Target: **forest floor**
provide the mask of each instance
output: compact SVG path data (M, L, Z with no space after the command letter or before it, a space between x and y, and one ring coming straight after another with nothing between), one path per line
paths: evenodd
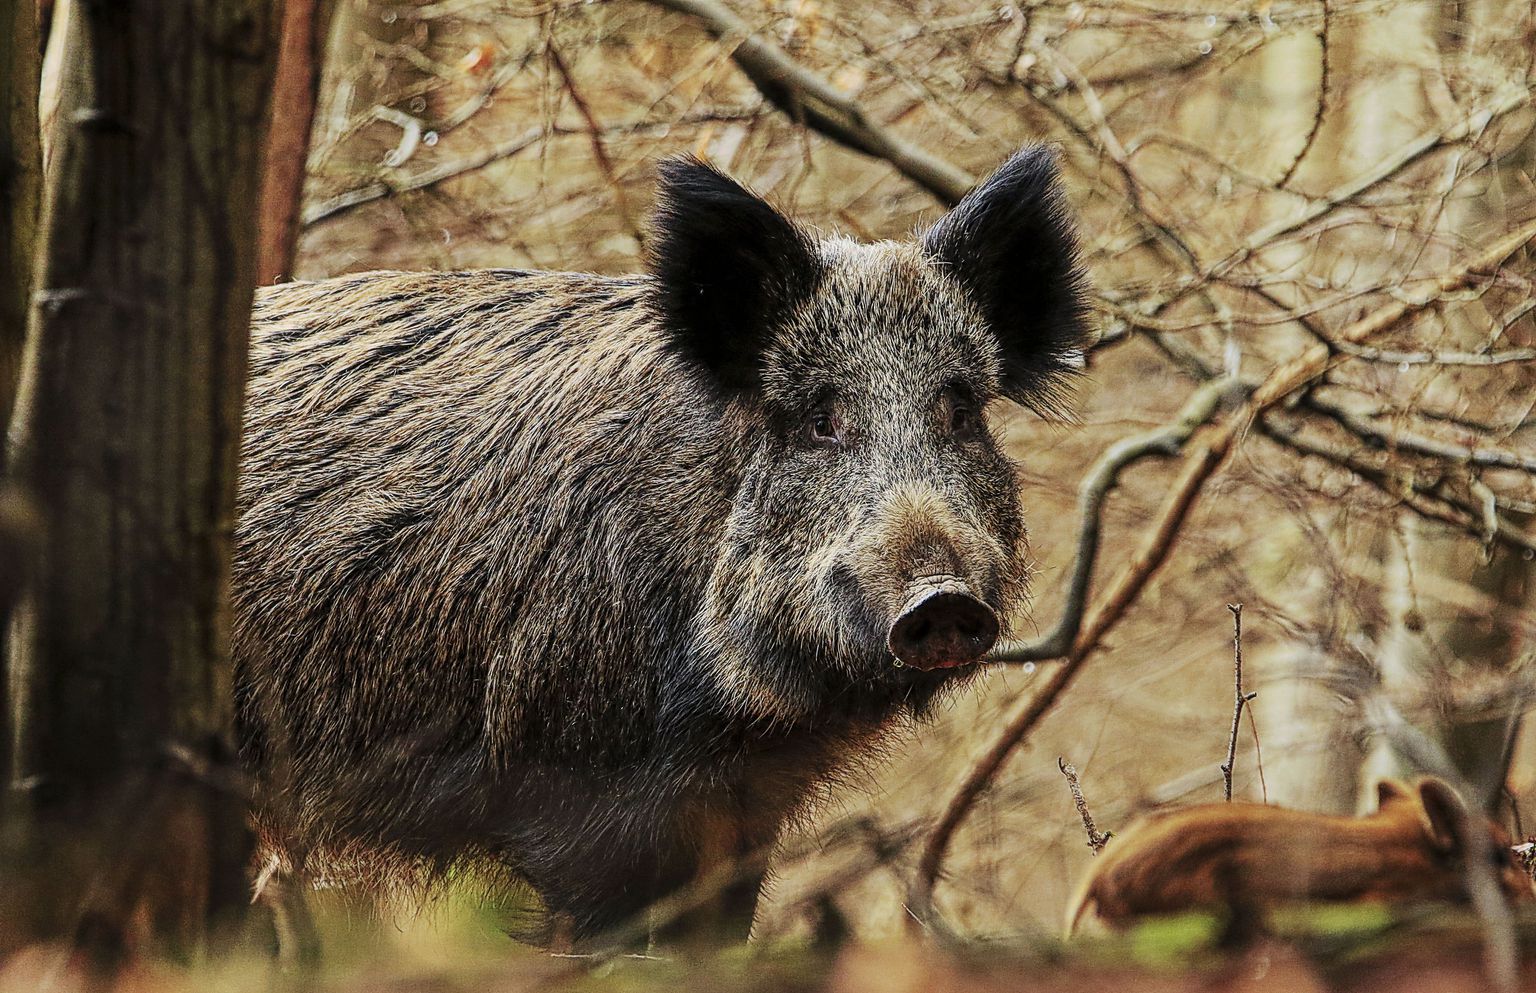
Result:
M0 993L104 993L243 993L249 991L348 993L695 993L1110 993L1179 993L1220 990L1241 993L1449 993L1496 990L1484 967L1483 931L1469 914L1440 914L1400 920L1369 909L1314 916L1282 938L1262 938L1235 950L1222 950L1210 919L1186 918L1151 923L1124 935L1083 939L1069 945L1040 937L944 944L914 939L844 945L832 952L800 945L747 946L703 957L628 956L604 961L547 955L486 935L465 943L462 935L424 943L409 929L395 929L387 941L344 941L317 974L284 973L269 957L229 958L195 970L144 964L128 969L116 982L98 986L71 972L63 959L37 948L0 963ZM1536 991L1536 916L1516 922L1524 959L1518 990Z

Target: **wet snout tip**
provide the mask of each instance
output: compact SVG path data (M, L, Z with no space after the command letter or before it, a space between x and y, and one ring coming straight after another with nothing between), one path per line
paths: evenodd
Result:
M888 633L888 647L894 657L904 664L923 670L959 667L980 661L995 644L999 634L999 624L994 611L971 594L965 584L957 579L921 585L898 614Z

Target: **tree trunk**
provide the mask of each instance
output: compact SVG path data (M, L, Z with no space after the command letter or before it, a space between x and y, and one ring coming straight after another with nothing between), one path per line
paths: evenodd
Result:
M0 405L0 438L4 437L14 403L15 387L19 375L33 275L33 261L42 184L37 109L40 60L36 0L3 0L0 4L0 18L7 33L0 41L0 156L0 281Z
M268 285L292 278L293 263L300 227L302 199L311 133L316 111L332 4L327 0L286 0L283 6L280 43L273 89L270 137L266 155L261 198L260 236L257 285Z
M23 578L25 532L21 498L5 481L4 439L10 421L22 359L33 278L36 235L42 185L37 106L40 63L36 0L0 0L0 24L7 33L0 41L0 787L9 783L12 762L9 688L5 679L7 650L4 632ZM0 788L0 852L7 851L11 842L10 790Z
M66 935L112 962L136 938L148 949L188 957L246 904L249 849L244 786L233 765L228 600L236 468L256 252L256 217L276 24L270 0L117 0L77 5L66 64L81 85L66 87L52 136L40 279L14 435L14 467L43 517L38 570L13 629L17 769L26 785L28 859L48 874L31 899L34 922L43 935Z

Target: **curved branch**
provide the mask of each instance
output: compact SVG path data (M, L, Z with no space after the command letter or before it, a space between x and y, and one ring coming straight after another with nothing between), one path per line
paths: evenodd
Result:
M1103 504L1126 468L1150 456L1175 456L1200 426L1211 421L1222 399L1240 388L1230 379L1214 379L1197 388L1173 422L1155 430L1119 441L1108 448L1083 480L1079 492L1079 538L1065 604L1058 622L1049 633L1031 642L1003 644L987 657L992 662L1028 662L1061 658L1070 654L1079 634L1101 538Z
M1050 633L1033 642L1003 646L989 657L995 662L1043 661L1068 655L1077 641L1100 538L1102 503L1125 467L1152 454L1176 454L1198 425L1209 420L1221 395L1233 388L1228 380L1211 380L1195 392L1173 425L1113 445L1089 473L1080 490L1081 533L1063 615ZM1467 284L1536 237L1536 220L1503 237L1463 265L1440 278L1430 292L1398 299L1343 329L1330 344L1316 344L1288 363L1275 369L1254 392L1241 416L1229 423L1225 432L1234 437L1253 419L1326 371L1337 345L1364 342ZM1417 450L1443 457L1531 470L1528 460L1503 452L1465 449L1436 443L1430 452L1429 439L1412 438ZM1350 423L1345 425L1360 432L1371 425Z
M1506 234L1458 267L1440 276L1429 291L1416 294L1405 294L1344 328L1328 343L1314 344L1290 361L1274 369L1250 398L1245 423L1274 406L1327 371L1341 342L1347 346L1359 344L1391 328L1406 317L1424 310L1471 283L1536 238L1536 219L1532 219Z
M860 104L827 80L800 65L776 45L759 35L751 25L716 0L649 0L657 6L694 17L716 38L735 45L730 56L766 99L793 118L847 147L883 160L948 206L954 205L975 185L976 179L953 164L901 138L870 119Z
M1329 44L1331 12L1328 0L1321 0L1321 21L1317 36L1319 47L1319 79L1317 101L1307 134L1301 147L1280 178L1274 185L1278 189L1287 187L1304 161L1313 150L1328 109L1330 73Z

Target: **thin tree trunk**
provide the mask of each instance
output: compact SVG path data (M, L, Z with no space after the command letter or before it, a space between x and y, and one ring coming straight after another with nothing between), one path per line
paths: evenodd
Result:
M233 765L228 602L236 467L256 251L256 216L275 31L272 0L117 0L79 5L66 63L81 85L65 88L52 139L40 280L17 413L13 464L44 518L37 576L14 625L18 768L28 786L26 838L31 864L47 867L49 885L38 888L33 922L45 934L68 935L111 962L133 937L180 957L198 952L214 923L233 920L245 902L249 845L243 785Z
M36 0L0 0L0 92L0 847L11 843L10 790L12 728L5 631L23 576L25 533L21 499L5 479L4 439L10 422L21 365L32 286L37 225L42 189L42 171L37 112L40 59Z
M20 370L34 266L33 261L42 185L37 109L40 60L36 0L0 0L0 26L6 34L0 40L0 162L0 377L0 438L4 437L14 403L15 389Z
M302 199L311 133L316 111L332 4L327 0L286 0L283 6L280 43L272 99L270 139L266 154L261 201L258 285L268 285L292 278L294 257L299 234Z

